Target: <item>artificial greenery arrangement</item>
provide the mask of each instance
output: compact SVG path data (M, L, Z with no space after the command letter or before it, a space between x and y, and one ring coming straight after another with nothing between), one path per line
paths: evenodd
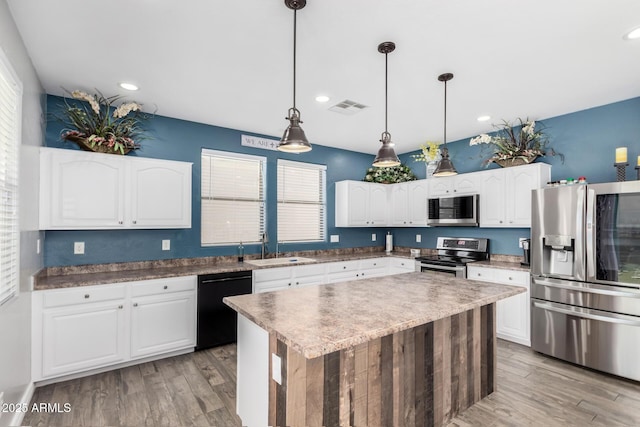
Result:
M439 160L439 144L436 142L427 141L426 144L420 145L421 152L415 155L411 155L415 162L420 162L429 163L433 161Z
M381 168L373 167L368 168L363 181L367 182L384 183L386 184L391 183L399 183L401 182L417 180L417 178L411 169L411 168L404 164L397 165L399 166Z
M524 120L518 118L518 124L513 124L505 120L499 125L493 125L497 130L493 136L486 134L482 134L470 140L470 145L487 144L491 144L493 153L489 158L483 161L484 166L495 163L503 167L520 165L531 163L538 157L548 155L553 156L558 155L564 162L564 156L548 146L549 142L549 138L544 131L544 125L536 129L536 122L528 119Z
M80 103L76 102L70 103L65 97L62 117L56 117L66 125L61 134L61 139L77 143L80 147L85 150L119 154L125 154L132 150L140 148L139 142L147 137L140 124L150 116L141 111L141 105L135 102L121 103L116 109L115 104L121 101L123 97L119 95L106 97L101 93L91 95L81 91L75 90L69 93L73 99L85 102Z

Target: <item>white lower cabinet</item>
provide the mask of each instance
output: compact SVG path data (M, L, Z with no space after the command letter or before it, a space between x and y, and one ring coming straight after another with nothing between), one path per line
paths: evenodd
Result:
M32 374L34 382L126 362L136 359L194 347L196 343L196 276L70 288L33 292L33 307Z
M498 301L496 305L496 333L497 337L524 345L530 346L530 273L523 271L509 270L468 265L467 268L467 275L468 279L504 284L526 288L527 292Z
M395 274L399 274L416 271L415 260L411 259L399 258L389 258L389 267L388 274L392 275Z
M314 264L312 265L302 265L291 267L270 268L253 271L253 293L258 293L286 289L297 286L305 286L326 283L325 274L325 264Z

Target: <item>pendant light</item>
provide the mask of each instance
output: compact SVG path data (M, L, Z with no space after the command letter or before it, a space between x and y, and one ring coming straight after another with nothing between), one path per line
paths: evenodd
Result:
M399 165L400 162L393 148L394 144L391 140L391 135L387 132L388 90L388 53L395 51L395 44L392 42L384 42L378 45L378 52L385 54L385 130L382 134L380 142L382 142L382 146L379 150L373 164L374 167L391 167Z
M286 6L294 11L293 40L293 107L288 110L288 117L286 118L290 123L277 147L279 151L294 153L301 153L310 151L312 149L311 145L308 141L304 132L300 126L300 123L304 123L300 119L300 112L296 107L296 23L297 11L305 7L307 0L284 0Z
M453 79L454 75L451 73L440 74L438 78L439 81L444 82L444 143L440 150L442 157L438 164L436 169L433 174L433 176L441 177L446 176L452 176L458 174L452 162L449 158L449 154L446 145L447 139L446 134L447 112L447 82Z

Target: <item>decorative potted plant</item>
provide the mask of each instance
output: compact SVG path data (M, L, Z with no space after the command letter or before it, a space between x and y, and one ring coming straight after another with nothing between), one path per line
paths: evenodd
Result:
M417 162L424 162L426 165L426 178L430 178L433 174L437 167L437 163L441 158L439 147L439 144L436 142L427 141L425 145L420 145L421 153L414 155L410 156Z
M470 145L487 144L492 144L493 154L483 162L486 166L491 163L495 163L502 167L517 166L532 163L539 157L548 155L552 156L559 155L562 160L564 160L564 156L548 146L549 142L548 136L544 132L544 128L536 129L536 121L517 119L519 124L513 124L505 120L498 126L493 125L497 130L493 136L486 134L482 134L470 140Z
M141 112L141 105L135 102L121 103L116 109L115 104L123 98L119 95L108 97L103 96L99 91L92 95L76 90L69 93L72 98L83 102L69 102L66 98L61 117L55 116L66 125L61 134L61 139L73 142L79 145L83 150L117 154L125 154L140 147L139 142L146 137L140 123L149 116Z
M397 165L399 166L381 168L373 167L368 168L363 181L368 182L382 183L386 184L403 182L417 180L417 178L411 169L411 168L404 164Z

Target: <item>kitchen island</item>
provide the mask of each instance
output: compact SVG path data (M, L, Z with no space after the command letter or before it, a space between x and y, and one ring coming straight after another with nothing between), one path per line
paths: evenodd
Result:
M495 301L524 292L522 288L416 273L408 273L372 279L225 298L224 302L239 313L238 332L237 411L245 426L280 425L443 425L454 416L495 390Z

